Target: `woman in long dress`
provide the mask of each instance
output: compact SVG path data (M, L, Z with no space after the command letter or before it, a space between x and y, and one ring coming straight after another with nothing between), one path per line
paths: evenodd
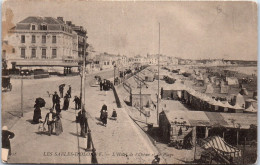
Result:
M35 104L34 106L35 108L33 116L33 122L34 124L38 124L39 123L41 118L42 118L41 115L41 111L40 106L37 105L39 104Z
M69 104L69 97L67 93L65 97L64 96L64 101L63 110L68 110Z
M61 117L61 113L56 113L55 129L56 135L60 135L63 131L63 129L61 119L62 115Z

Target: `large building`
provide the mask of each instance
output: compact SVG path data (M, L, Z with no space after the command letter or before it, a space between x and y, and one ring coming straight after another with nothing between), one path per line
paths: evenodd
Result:
M81 54L81 50L79 50L79 46L80 35L78 35L78 31L74 31L76 26L73 27L70 21L65 22L62 17L55 18L49 17L42 17L30 16L19 22L9 32L8 38L4 39L5 43L7 49L3 51L8 62L8 68L23 67L45 67L49 68L60 67L63 71L63 68L70 70L73 67L77 68L78 64L78 59Z

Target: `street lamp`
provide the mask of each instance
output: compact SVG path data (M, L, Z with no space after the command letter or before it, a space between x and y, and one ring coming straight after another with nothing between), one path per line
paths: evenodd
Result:
M21 117L23 117L23 76L26 74L23 70L22 72L22 67L20 67L20 71L21 81L21 114L22 112Z

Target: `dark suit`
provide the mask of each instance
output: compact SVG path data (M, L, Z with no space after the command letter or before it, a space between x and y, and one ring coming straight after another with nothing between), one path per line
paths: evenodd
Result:
M87 119L86 114L85 112L80 111L78 114L79 121L81 129L81 136L85 137L88 129L88 123Z
M55 105L59 100L59 96L56 94L54 94L52 99L53 103L53 107L52 107L53 109Z
M9 149L9 156L11 153L11 147L10 140L8 139L12 139L15 135L13 132L6 130L2 130L2 148Z

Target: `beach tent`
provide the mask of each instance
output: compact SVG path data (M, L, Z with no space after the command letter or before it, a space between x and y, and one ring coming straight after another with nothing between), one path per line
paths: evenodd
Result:
M223 104L224 110L224 112L228 112L228 109L232 109L234 107L232 106L227 102L229 101L225 101Z
M228 111L234 113L243 113L244 110L240 105L236 104L231 108L230 107Z
M241 155L241 150L235 147L230 145L224 141L224 139L218 136L214 136L203 139L202 138L202 143L201 147L205 149L209 149L212 148L218 153L225 156L230 156L234 158L235 157L240 157Z
M245 102L245 109L246 109L252 105L253 107L253 108L257 109L258 108L257 101L253 99L247 99Z
M229 90L229 86L223 85L221 85L220 88L220 93L223 94L228 94Z
M246 113L257 113L257 111L252 105L252 103L248 108L243 111Z
M248 95L248 92L246 88L242 88L239 93L242 95Z
M237 78L235 77L226 77L226 81L228 85L238 85L239 83Z
M233 105L238 105L243 108L245 107L245 101L243 96L239 93L234 97L233 101Z
M210 94L214 92L214 88L213 88L212 84L208 84L206 87L205 93L206 93Z

